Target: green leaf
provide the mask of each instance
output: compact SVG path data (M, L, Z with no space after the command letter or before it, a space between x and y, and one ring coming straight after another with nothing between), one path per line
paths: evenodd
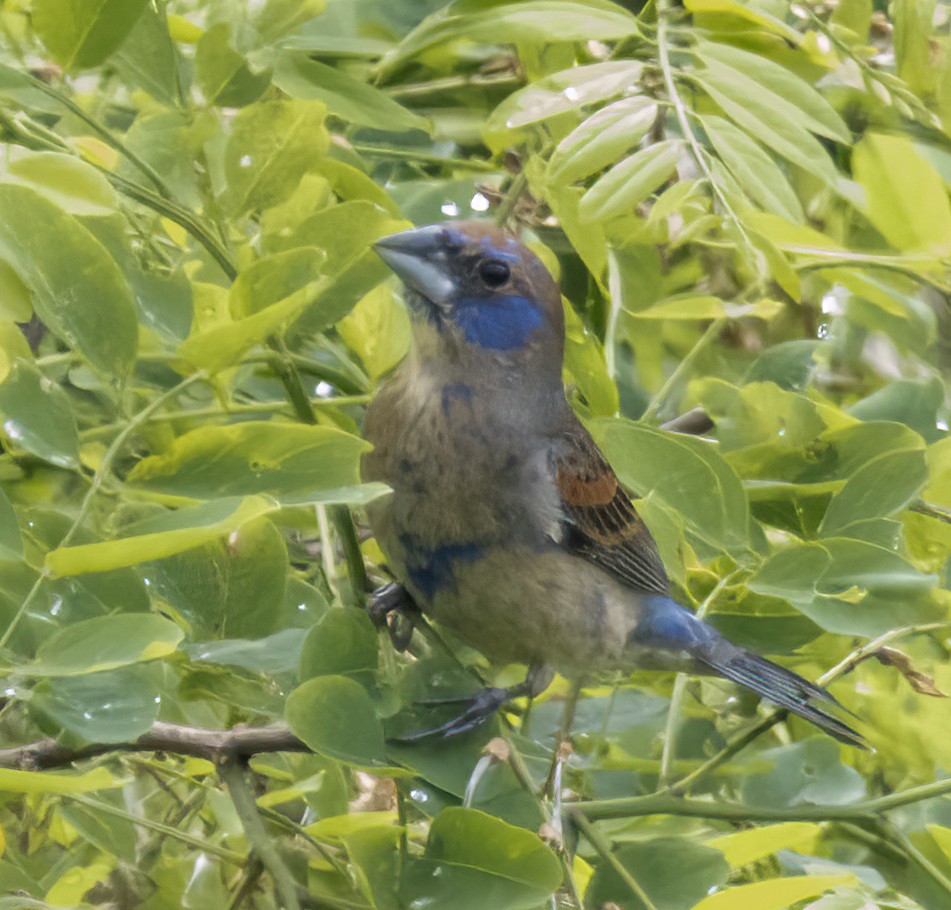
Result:
M291 693L287 700L286 715L291 729L311 750L359 767L377 767L385 764L383 730L369 695L360 684L346 677L329 675L316 677L305 682Z
M533 833L474 809L450 807L440 812L431 825L425 855L411 863L405 871L400 894L403 903L409 906L451 907L455 910L479 910L490 907L494 910L528 910L538 907L560 886L562 879L561 865L554 853Z
M775 551L762 565L748 584L752 591L786 600L828 632L846 635L859 635L872 638L896 627L930 621L938 614L931 598L934 578L924 574L893 550L861 540L830 538L820 542L800 543Z
M734 304L713 296L688 293L661 301L645 309L631 312L631 316L638 319L683 320L687 321L717 319L722 317L737 318L745 317L772 318L782 309L782 304L776 301L764 299L748 304Z
M236 214L277 204L284 201L296 187L301 178L326 151L329 145L329 135L324 125L327 108L321 101L272 100L254 104L241 110L236 117L225 151L224 168L228 186L227 201L230 210Z
M357 483L359 456L371 447L359 438L330 427L250 421L229 426L207 426L188 433L176 439L167 453L146 458L132 470L129 480L141 488L172 495L201 498L269 493L279 498L288 494L299 497Z
M29 321L33 314L32 295L30 290L17 273L5 260L0 259L0 319L24 323ZM6 353L10 353L10 338L14 337L8 332L4 332L5 337L0 345ZM26 349L25 359L30 359L29 347L19 330L14 329ZM11 328L0 323L0 331ZM0 370L0 382L4 377L4 371Z
M637 61L623 60L577 66L543 78L508 96L489 116L483 131L487 143L492 149L502 148L512 132L628 91L637 83L644 65Z
M68 398L61 388L44 377L32 365L22 361L16 361L0 388L0 434L9 448L30 453L58 467L74 470L79 466L79 438L74 416Z
M825 98L801 78L783 66L759 54L746 51L734 46L700 40L696 46L697 56L713 71L724 75L730 70L730 80L739 75L759 86L762 97L771 104L778 97L780 105L777 111L788 117L791 122L811 131L845 144L851 144L852 136L846 124Z
M0 256L10 264L33 293L36 310L42 320L55 334L74 347L97 369L109 375L123 374L133 362L137 346L136 314L130 290L116 263L97 239L79 222L32 189L11 184L0 184L0 209L5 213L0 225Z
M42 643L33 662L22 665L17 669L25 675L33 677L70 677L110 670L132 664L159 659L174 653L183 636L181 628L169 620L156 614L140 613L125 613L74 622L54 633Z
M923 439L919 447L885 452L865 463L851 476L842 489L833 496L819 529L821 536L851 536L847 530L851 524L889 516L907 507L915 498L927 482L928 472L925 457L925 447Z
M97 767L83 774L51 772L23 771L0 768L0 792L36 795L67 794L83 793L126 786L127 779L116 777L105 767Z
M817 896L840 886L854 886L858 880L851 874L800 876L762 881L749 884L733 886L719 893L708 896L694 906L693 910L785 910L805 899Z
M56 736L62 731L85 742L104 743L130 742L147 731L157 718L161 699L155 686L138 668L124 667L119 669L88 674L84 676L43 679L31 690L29 704L31 715Z
M901 136L867 133L854 149L853 166L856 178L866 191L868 217L890 244L901 250L929 252L937 256L951 253L951 203L941 177L910 140Z
M406 309L395 300L392 285L381 285L362 298L350 313L337 323L336 329L347 344L360 358L371 378L376 379L385 374L401 361L409 349L411 328Z
M783 157L832 185L836 179L836 172L831 159L825 150L800 122L790 104L741 72L711 59L705 69L695 72L692 77L726 114L738 126Z
M270 72L253 72L244 56L232 47L230 23L222 22L212 26L202 36L196 49L195 64L198 81L209 104L225 107L239 107L253 103L264 91L270 82Z
M702 897L726 882L730 869L720 851L684 838L661 837L638 843L620 844L614 852L617 858L649 896L656 910L691 910ZM596 906L602 906L612 900L624 906L636 906L629 901L630 888L609 864L599 864L585 897Z
M527 0L515 3L492 3L487 6L471 0L457 0L427 18L383 58L379 67L384 75L433 48L442 47L449 41L480 41L492 43L545 42L610 40L627 37L639 33L635 17L616 4L602 0Z
M80 159L70 155L53 152L30 153L13 161L8 167L9 174L17 178L69 214L84 216L110 215L116 211L118 203L117 194L104 175Z
M749 546L749 516L746 495L738 477L712 446L703 441L622 420L601 419L592 422L591 430L624 484L641 497L652 491L672 510L683 515L688 530L714 548L730 551Z
M602 108L589 117L560 142L552 155L549 165L549 179L567 184L583 179L615 162L627 152L637 147L656 121L659 106L651 99L642 95L617 101Z
M310 101L315 100L325 103L330 113L350 123L393 132L412 130L431 131L431 124L427 119L407 109L379 89L338 69L298 53L285 52L276 58L273 82L291 98Z
M304 642L300 665L300 679L305 680L316 676L338 675L352 678L364 686L370 686L374 682L378 661L378 645L377 634L365 611L356 609L330 609L309 632Z
M618 410L618 388L608 372L603 349L597 337L585 325L570 302L564 299L565 329L565 360L564 365L569 385L575 385L583 396L592 415L599 416L614 416Z
M254 25L263 41L269 43L297 29L302 25L321 14L326 9L326 0L268 0L254 20Z
M751 829L717 837L706 843L722 852L731 868L738 869L777 853L781 850L792 850L799 853L813 854L823 831L819 824L811 822L786 822L778 824L756 827Z
M33 27L54 59L66 70L75 70L94 66L106 60L122 43L147 5L147 0L35 0L32 6L31 20Z
M257 259L240 271L229 291L229 308L235 320L252 315L284 300L314 281L323 271L326 255L325 251L310 247L300 247Z
M582 197L579 207L579 215L582 221L603 220L622 214L633 214L636 206L674 174L682 147L679 141L668 140L654 144L628 157L603 174Z
M786 177L776 163L754 140L722 118L712 115L701 117L702 124L716 151L742 188L752 200L767 210L796 223L801 223L804 219L802 208Z
M16 513L12 505L3 491L0 487L0 559L6 560L22 558L23 553L23 545Z
M139 87L161 102L171 107L181 105L185 89L185 76L177 46L171 37L164 7L148 4L132 30L113 60L119 72L131 85Z
M162 558L194 548L232 533L245 524L279 508L277 502L261 496L250 496L245 498L232 497L211 501L195 507L165 513L126 529L127 536L103 542L55 549L46 555L46 568L55 576L72 576L94 572L100 572Z

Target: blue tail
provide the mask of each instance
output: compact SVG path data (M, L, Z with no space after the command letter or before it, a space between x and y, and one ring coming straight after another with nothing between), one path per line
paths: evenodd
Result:
M643 612L636 627L629 637L629 644L641 650L656 650L672 657L682 655L686 664L696 671L718 675L749 688L775 704L809 721L838 740L860 748L867 748L859 733L815 703L839 706L835 698L826 691L788 670L754 653L731 643L711 627L668 597L654 594L642 600Z

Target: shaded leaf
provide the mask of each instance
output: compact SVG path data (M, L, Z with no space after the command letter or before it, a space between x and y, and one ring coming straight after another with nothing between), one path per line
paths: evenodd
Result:
M35 0L32 6L31 20L34 28L55 60L67 70L80 69L97 65L109 57L121 44L133 27L146 6L148 0Z

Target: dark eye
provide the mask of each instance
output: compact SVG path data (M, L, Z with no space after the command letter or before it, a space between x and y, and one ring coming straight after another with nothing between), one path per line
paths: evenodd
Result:
M480 277L487 287L495 289L503 286L509 279L511 274L511 270L508 264L502 261L493 259L489 259L482 262L479 266L479 273Z

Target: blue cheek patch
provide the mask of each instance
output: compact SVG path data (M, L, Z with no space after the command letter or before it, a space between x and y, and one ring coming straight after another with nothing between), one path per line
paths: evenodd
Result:
M533 332L542 325L543 317L541 309L534 301L520 295L508 295L489 298L471 298L460 301L455 310L454 317L468 343L475 344L487 349L504 351L518 349L527 346Z

